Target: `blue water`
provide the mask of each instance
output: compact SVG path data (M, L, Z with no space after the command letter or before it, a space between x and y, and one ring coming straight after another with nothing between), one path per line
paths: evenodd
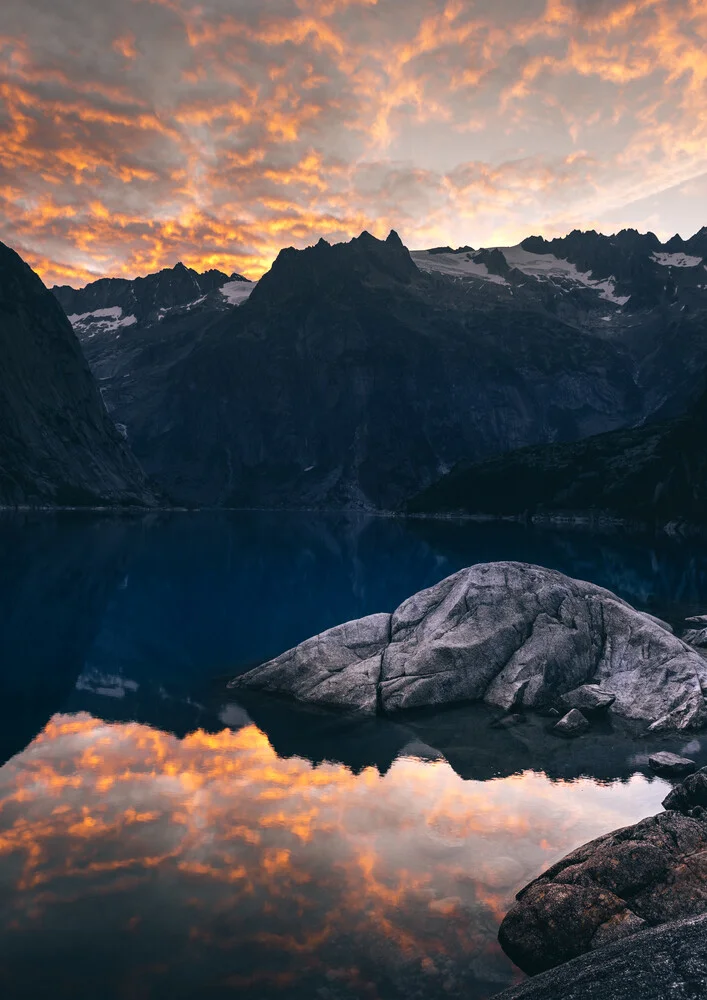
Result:
M118 518L72 514L0 516L0 983L7 997L223 997L343 1000L489 996L520 977L494 942L498 924L517 887L586 839L656 811L666 788L645 770L647 744L629 734L599 732L572 746L545 736L542 726L492 736L485 709L458 709L419 719L358 723L269 703L229 701L222 680L338 622L394 607L410 594L471 563L504 558L536 562L606 586L638 606L678 622L688 614L707 611L707 551L697 543L499 524L270 513L156 515ZM689 752L707 754L698 739Z

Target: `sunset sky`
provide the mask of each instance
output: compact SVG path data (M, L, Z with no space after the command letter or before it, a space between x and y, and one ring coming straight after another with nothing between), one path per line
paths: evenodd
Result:
M282 246L348 238L366 228L380 236L395 227L411 249L442 244L509 245L533 233L555 236L577 227L611 232L626 227L687 236L707 223L707 1L696 0L200 0L3 0L0 24L0 239L17 249L50 282L81 284L103 274L134 276L177 262L259 276Z

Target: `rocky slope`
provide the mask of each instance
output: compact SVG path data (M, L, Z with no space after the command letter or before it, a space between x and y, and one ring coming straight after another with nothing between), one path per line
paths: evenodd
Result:
M45 288L40 279L14 251L0 243L0 505L91 505L150 504L156 501L139 466L107 414L96 385L71 326L55 297Z
M707 522L707 395L705 391L686 415L668 422L596 436L579 442L527 448L481 463L459 467L404 505L410 513L460 512L465 514L542 515L559 512L605 514L648 524L663 524L680 520L695 523Z
M393 614L374 615L335 627L230 682L231 689L263 691L304 702L375 714L467 701L481 701L509 710L561 708L562 714L579 703L585 684L599 685L604 707L617 716L649 722L653 731L700 727L706 723L707 661L655 618L639 612L608 591L537 566L512 562L483 564L462 571L405 601Z

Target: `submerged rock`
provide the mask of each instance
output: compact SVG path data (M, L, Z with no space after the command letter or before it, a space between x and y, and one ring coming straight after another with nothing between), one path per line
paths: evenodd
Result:
M579 736L589 730L590 725L586 717L578 709L572 709L553 727L553 731L559 735L570 738Z
M665 812L599 838L569 854L518 893L516 901L500 925L499 940L505 952L525 972L535 975L587 952L632 935L644 928L707 913L707 823L703 819L707 802L707 769L702 769L674 789L664 801Z
M707 720L704 691L707 687L707 660L667 630L660 621L638 611L607 590L548 569L512 561L473 566L410 598L390 615L375 615L331 629L230 682L232 688L262 690L306 702L376 713L469 701L482 701L509 711L526 709L544 710L584 685L594 684L615 700L608 709L617 715L650 723L653 729L684 729L703 725Z
M697 769L697 765L693 760L668 752L661 751L648 757L648 763L652 770L659 774L669 776L684 776L692 773Z

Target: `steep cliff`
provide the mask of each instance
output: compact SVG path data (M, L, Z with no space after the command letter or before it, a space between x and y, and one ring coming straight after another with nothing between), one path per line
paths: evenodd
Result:
M156 502L142 471L108 415L72 327L54 296L45 288L40 279L15 252L0 243L0 505L103 505L150 504Z

